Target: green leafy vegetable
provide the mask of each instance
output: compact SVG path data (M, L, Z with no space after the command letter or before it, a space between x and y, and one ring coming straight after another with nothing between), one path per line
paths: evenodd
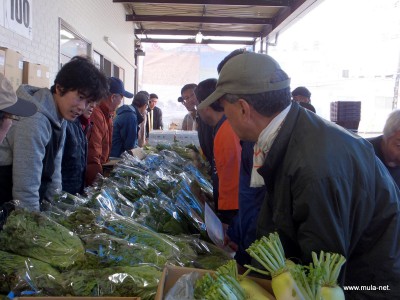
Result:
M86 260L82 268L89 269L101 267L124 266L134 266L142 264L153 264L160 267L164 266L167 260L161 253L152 248L143 245L132 243L122 239L103 233L104 234L82 236L82 238L86 252Z
M118 267L99 269L70 271L63 274L64 284L68 289L69 293L74 296L132 296L141 297L142 300L149 300L154 299L159 281L161 277L161 273L157 268L150 266L137 266L135 267Z
M51 220L43 214L36 212L29 212L23 209L19 209L12 212L8 218L0 234L0 250L11 252L24 256L29 256L50 264L55 267L64 268L70 267L84 260L84 249L81 241L78 236L63 226Z
M62 286L61 274L50 265L44 262L31 258L17 255L4 251L0 251L0 293L8 293L12 291L16 294L21 294L22 292L31 291L39 293L43 295L48 295L59 296L63 294L64 290Z

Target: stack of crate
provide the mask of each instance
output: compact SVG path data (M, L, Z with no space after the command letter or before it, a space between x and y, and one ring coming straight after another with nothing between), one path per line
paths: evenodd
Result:
M361 117L361 101L334 101L336 102L331 102L330 107L330 117L331 121L343 127L358 133L358 128Z

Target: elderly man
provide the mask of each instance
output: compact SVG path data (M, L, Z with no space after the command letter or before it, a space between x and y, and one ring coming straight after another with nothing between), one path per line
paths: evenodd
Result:
M297 259L306 264L311 261L311 252L326 251L343 254L347 260L340 277L341 284L348 286L388 286L388 290L346 291L346 298L363 299L396 299L400 297L400 210L399 203L400 193L393 181L387 180L388 172L375 155L372 146L367 141L303 109L295 102L291 102L290 79L275 60L268 55L252 53L244 53L231 58L222 68L215 91L199 105L199 110L219 100L223 107L226 117L241 140L255 141L251 186L266 186L267 192L258 219L257 230L259 237L275 231L279 233L287 257Z
M391 112L384 126L383 135L368 139L372 144L374 148L376 154L379 159L383 162L386 167L399 188L400 188L400 124L400 110L396 110Z
M123 82L119 78L113 77L109 77L109 94L99 105L94 108L91 118L92 125L91 134L88 140L88 154L86 176L86 185L90 185L95 181L97 174L103 174L103 169L102 165L109 161L110 152L111 152L113 128L113 118L116 110L123 100L124 97L129 98L133 98L133 94L125 90Z

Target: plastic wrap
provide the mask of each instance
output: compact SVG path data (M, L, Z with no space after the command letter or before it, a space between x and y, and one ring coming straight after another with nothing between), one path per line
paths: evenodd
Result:
M181 248L181 257L180 255L181 266L198 268L201 269L207 269L214 270L231 260L232 258L229 253L211 243L205 241L199 238L199 236L193 235L182 235L180 236L169 236L166 238L172 239L177 246Z
M117 267L97 269L87 270L73 270L62 274L64 284L69 294L75 296L131 296L141 297L142 300L149 300L154 299L159 281L162 273L158 268L151 266L137 266L133 267Z
M14 296L38 294L43 295L52 295L56 296L61 295L65 292L62 285L61 274L49 264L32 258L21 256L0 250L0 294L9 294L10 299ZM8 293L12 290L11 294Z
M193 300L195 299L194 294L195 285L196 281L200 278L200 274L197 272L191 272L181 276L175 283L168 292L165 297L164 300Z
M104 213L104 226L115 236L128 240L129 242L141 244L154 248L167 258L178 256L180 251L178 246L171 241L166 239L160 234L154 231L149 228L142 225L129 218L124 217L113 213Z
M6 222L0 234L0 250L10 252L24 256L28 256L48 263L57 268L68 268L84 260L84 249L81 241L78 236L63 226L53 221L43 214L38 212L29 212L23 209L19 208L11 213Z
M134 266L146 264L154 265L162 268L168 260L162 254L153 248L140 244L128 242L127 240L121 239L104 233L91 235L81 236L83 241L86 253L85 252L86 259L82 268L87 269L108 267L115 266Z

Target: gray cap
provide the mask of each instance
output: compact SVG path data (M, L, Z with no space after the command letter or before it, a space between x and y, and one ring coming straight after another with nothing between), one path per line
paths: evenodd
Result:
M10 82L4 75L0 73L0 110L14 115L25 117L31 116L37 112L37 108L35 104L31 102L18 98Z
M272 82L276 71L281 69L278 63L270 56L263 54L259 54L252 52L246 52L232 58L225 64L220 73L216 88L214 92L202 102L199 104L198 109L204 108L216 101L226 94L256 94L271 91L284 89L290 86L290 79L288 79L276 82Z

